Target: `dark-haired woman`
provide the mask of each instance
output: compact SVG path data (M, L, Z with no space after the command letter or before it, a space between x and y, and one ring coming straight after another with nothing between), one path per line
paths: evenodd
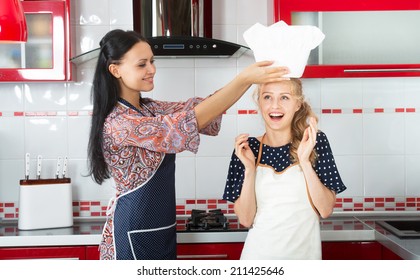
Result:
M192 98L184 102L164 102L141 97L141 92L151 91L154 87L154 76L156 72L153 53L150 46L143 36L133 31L113 30L106 34L100 42L100 53L95 72L92 91L93 99L93 115L88 150L90 173L95 181L100 184L111 177L115 183L116 193L108 208L108 216L100 246L101 259L176 259L175 173L175 154L186 150L196 153L199 145L199 133L210 135L217 135L220 128L222 114L241 97L252 84L279 81L289 71L283 67L269 67L273 62L262 62L253 64L245 69L223 88L205 98Z

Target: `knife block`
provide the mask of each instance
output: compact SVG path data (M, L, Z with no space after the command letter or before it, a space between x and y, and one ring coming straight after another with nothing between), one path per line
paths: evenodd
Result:
M73 226L72 193L71 180L68 178L64 178L60 179L50 179L28 180L20 180L19 206L18 230L28 230L52 228L70 227Z

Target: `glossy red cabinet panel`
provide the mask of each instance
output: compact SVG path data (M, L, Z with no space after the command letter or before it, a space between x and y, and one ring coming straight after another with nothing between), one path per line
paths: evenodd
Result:
M369 242L356 241L354 242L322 242L322 259L325 260L401 260L402 258L382 245L378 242L373 241Z
M180 260L239 260L242 250L244 243L241 242L237 243L195 243L177 244L177 258Z
M4 260L29 259L75 259L84 260L86 257L85 250L85 246L62 246L58 247L32 247L10 248L0 248L0 260Z
M99 255L98 246L90 245L92 246L67 246L35 247L28 247L0 248L0 260L33 259L62 259L99 260ZM322 242L322 255L324 260L402 260L399 256L377 242L346 242ZM177 255L178 260L239 260L244 243L239 241L238 243L185 243L177 245Z
M28 31L28 40L26 43L12 44L0 44L0 82L23 81L68 81L72 79L69 43L70 38L69 29L69 25L70 5L68 0L57 0L53 1L21 1L27 21Z
M330 78L353 77L397 77L420 76L420 37L417 30L420 23L420 0L344 0L340 1L330 0L274 0L274 21L284 20L288 25L314 25L319 27L326 36L320 46L311 51L311 55L304 73L303 78Z
M382 245L377 242L322 242L322 259L327 260L379 260L382 258L382 254L381 249Z
M86 259L89 260L99 260L100 258L100 254L99 249L98 251L99 246L86 246Z

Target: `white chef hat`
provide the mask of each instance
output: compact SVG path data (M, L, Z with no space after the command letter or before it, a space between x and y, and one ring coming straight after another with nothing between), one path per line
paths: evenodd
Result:
M319 28L315 26L305 25L288 26L284 21L280 21L267 27L257 23L244 32L243 36L249 47L253 50L254 56L256 61L270 60L274 61L273 66L287 66L291 72L285 76L298 78L302 76L309 57L310 51L318 46L323 40L325 36Z

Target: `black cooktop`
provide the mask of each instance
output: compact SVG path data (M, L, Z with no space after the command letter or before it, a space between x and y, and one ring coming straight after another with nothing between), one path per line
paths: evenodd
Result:
M204 210L192 209L191 216L187 219L186 226L186 231L225 231L229 229L229 223L222 210L218 209L210 210L207 212Z

